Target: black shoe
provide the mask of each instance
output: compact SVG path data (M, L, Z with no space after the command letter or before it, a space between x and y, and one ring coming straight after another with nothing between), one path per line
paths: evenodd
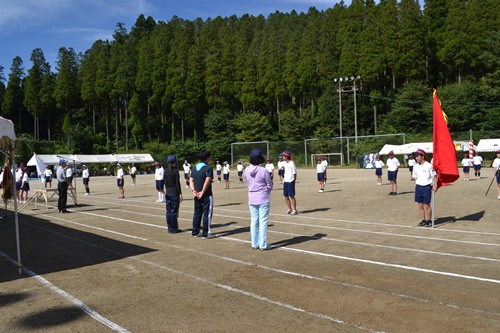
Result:
M394 192L389 192L388 196L389 195L393 195Z
M426 223L425 227L432 227L432 221L431 220L427 220Z
M61 213L71 213L67 210L62 210Z
M425 227L427 225L427 221L426 220L422 220L418 225L420 227Z
M396 194L397 196L397 192L393 192L394 197Z

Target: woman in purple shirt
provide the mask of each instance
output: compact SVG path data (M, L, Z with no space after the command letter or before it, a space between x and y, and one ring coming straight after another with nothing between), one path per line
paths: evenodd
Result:
M265 160L260 149L253 149L250 154L250 164L245 170L244 176L248 187L249 207L251 218L251 228L250 226L252 248L255 249L266 250L270 249L267 242L267 229L270 206L270 198L273 185L271 177L266 168L261 166L261 165Z

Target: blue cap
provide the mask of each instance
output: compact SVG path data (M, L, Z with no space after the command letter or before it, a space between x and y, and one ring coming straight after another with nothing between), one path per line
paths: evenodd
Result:
M263 160L263 157L262 153L260 149L254 148L250 153L250 158L262 158Z
M62 159L60 159L59 161L59 165L60 164L66 163L66 160Z
M169 155L167 158L167 163L171 164L176 162L176 156L174 155Z

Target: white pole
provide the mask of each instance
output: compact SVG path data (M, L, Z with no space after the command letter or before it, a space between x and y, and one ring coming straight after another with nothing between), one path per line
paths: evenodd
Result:
M15 225L16 237L17 253L18 271L19 275L22 275L22 269L21 256L20 243L19 220L18 215L17 194L15 182L15 146L13 141L11 141L11 154L12 170L14 171L12 174L12 181L11 188L13 199L14 211ZM6 170L9 172L11 170Z
M435 194L434 190L432 190L431 195L431 206L432 206L431 210L431 214L432 228L434 228L435 212Z

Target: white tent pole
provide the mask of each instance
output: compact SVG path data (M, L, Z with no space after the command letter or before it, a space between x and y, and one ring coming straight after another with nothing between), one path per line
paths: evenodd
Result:
M22 266L21 259L20 242L19 221L18 214L17 197L15 181L15 146L14 141L11 140L11 163L13 172L12 175L12 185L11 183L14 208L15 224L16 235L17 251L17 255L18 269L19 275L22 275Z

